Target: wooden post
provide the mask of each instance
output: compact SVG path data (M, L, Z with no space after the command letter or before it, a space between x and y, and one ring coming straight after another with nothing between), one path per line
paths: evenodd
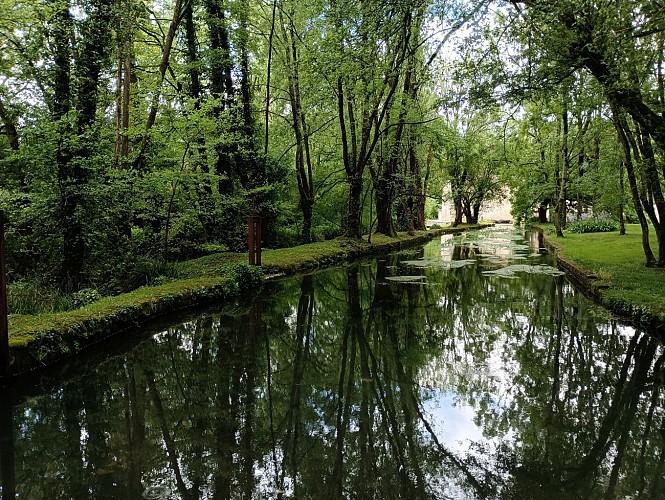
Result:
M5 236L4 232L5 220L4 212L0 210L0 375L5 375L8 371L10 361L8 331L8 326L7 291L6 271L5 258Z
M260 217L254 216L250 216L248 219L249 245L249 264L261 266L261 221Z

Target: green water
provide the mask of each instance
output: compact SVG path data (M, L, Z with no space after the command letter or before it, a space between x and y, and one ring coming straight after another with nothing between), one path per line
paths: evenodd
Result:
M24 395L0 406L0 454L3 498L154 498L274 499L621 498L665 498L665 425L663 347L656 339L619 323L589 301L551 267L551 257L540 250L536 236L501 228L437 240L420 249L271 284L253 302L181 319L151 336L136 333L116 342L124 354L68 370L63 383L25 389Z

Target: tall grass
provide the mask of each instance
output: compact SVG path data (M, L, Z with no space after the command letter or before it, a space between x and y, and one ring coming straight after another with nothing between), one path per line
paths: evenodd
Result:
M7 286L7 294L8 310L10 314L18 314L31 315L54 312L60 312L70 310L74 308L74 300L71 294L65 294L55 289L49 288L27 281L22 281L11 284Z

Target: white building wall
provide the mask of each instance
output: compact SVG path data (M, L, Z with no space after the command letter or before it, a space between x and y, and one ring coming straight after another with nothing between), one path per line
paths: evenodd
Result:
M481 208L479 216L479 221L504 222L508 221L512 222L513 218L510 212L511 211L510 196L507 189L502 199L484 204ZM454 207L451 198L451 187L447 184L444 188L442 199L442 206L438 213L438 220L435 222L449 223L453 221L455 216Z

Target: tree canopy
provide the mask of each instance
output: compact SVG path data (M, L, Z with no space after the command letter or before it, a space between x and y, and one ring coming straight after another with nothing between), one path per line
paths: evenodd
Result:
M660 2L512 1L416 0L318 0L304 4L288 0L48 0L0 1L0 206L9 216L10 279L68 291L93 288L107 294L130 289L168 272L168 262L223 249L244 250L248 215L262 216L264 246L285 246L344 235L357 239L374 231L393 236L397 230L424 230L428 213L446 191L456 210L454 224L477 221L484 204L509 195L516 220L552 217L561 236L568 220L601 214L641 224L646 265L665 267L665 158L665 84L663 55L665 23Z

